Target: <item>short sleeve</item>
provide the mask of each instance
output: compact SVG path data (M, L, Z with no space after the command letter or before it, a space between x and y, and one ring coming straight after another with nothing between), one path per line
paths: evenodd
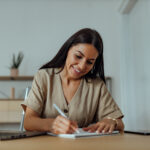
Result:
M103 81L100 89L99 102L96 117L97 115L96 120L100 121L105 118L107 117L118 118L122 118L123 116L123 115L120 109L112 97L107 89L106 85L104 83Z
M32 86L27 98L26 101L25 101L21 104L24 110L26 110L26 107L29 107L30 108L36 112L40 115L41 115L44 103L45 97L45 93L43 93L47 90L44 88L46 88L44 84L44 77L43 73L44 74L42 70L39 70L34 77L32 84Z

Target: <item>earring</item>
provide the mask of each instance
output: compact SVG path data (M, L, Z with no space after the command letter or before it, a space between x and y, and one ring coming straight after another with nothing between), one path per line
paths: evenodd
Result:
M95 66L93 66L93 68L91 70L91 74L95 73L94 72Z

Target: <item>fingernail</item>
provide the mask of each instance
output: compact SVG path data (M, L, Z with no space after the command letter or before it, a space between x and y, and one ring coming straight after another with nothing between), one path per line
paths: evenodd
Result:
M105 130L103 130L102 133L105 133Z
M98 129L96 132L97 133L99 133Z

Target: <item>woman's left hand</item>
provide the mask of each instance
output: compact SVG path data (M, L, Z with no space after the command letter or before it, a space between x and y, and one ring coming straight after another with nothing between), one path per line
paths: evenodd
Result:
M103 119L102 121L98 122L97 123L84 128L82 129L85 131L91 132L104 133L108 132L111 133L115 130L116 126L116 121L115 121L111 119Z

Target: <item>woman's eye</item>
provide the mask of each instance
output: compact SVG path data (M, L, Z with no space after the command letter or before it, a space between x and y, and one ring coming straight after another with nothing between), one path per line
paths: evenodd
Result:
M93 62L89 61L87 61L88 66L89 65L93 64Z
M81 59L82 57L78 55L76 55L76 58Z

